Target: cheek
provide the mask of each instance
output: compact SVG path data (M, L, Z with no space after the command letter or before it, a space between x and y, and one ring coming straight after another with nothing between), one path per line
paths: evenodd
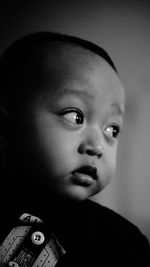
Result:
M113 174L115 171L116 167L116 163L117 149L117 145L113 146L115 147L111 147L107 148L107 162L108 166L107 167L109 171Z
M48 121L43 121L39 123L38 122L37 133L37 141L40 152L44 160L52 170L54 168L63 172L68 169L69 169L72 164L74 164L76 148L77 146L77 141L74 134L66 131L56 123L55 123Z
M111 147L105 147L105 156L103 158L101 163L102 163L101 167L102 171L102 176L100 178L100 191L104 189L110 181L112 178L115 172L116 166L116 149L115 149Z

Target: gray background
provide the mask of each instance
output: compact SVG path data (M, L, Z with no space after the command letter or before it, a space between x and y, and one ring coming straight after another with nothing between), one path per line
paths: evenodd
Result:
M115 210L138 225L144 234L150 239L150 6L149 1L108 1L81 1L52 1L46 1L0 1L0 54L13 41L17 38L27 33L40 30L52 30L75 35L95 42L106 49L111 56L118 69L126 91L127 99L127 103L124 130L122 134L119 147L117 169L116 175L108 186L101 194L97 195L94 199Z

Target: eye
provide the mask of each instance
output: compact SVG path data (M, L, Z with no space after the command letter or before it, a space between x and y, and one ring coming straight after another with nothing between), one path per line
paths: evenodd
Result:
M109 137L117 139L120 132L120 126L116 125L112 125L108 127L105 129L105 134Z
M76 124L80 125L84 123L84 115L82 111L78 109L66 109L68 110L64 110L61 114L62 117L68 122L72 124Z

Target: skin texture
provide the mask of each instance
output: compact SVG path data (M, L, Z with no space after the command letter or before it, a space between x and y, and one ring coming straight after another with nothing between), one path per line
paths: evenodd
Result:
M28 197L33 195L33 188L38 193L34 195L35 202L43 198L68 199L78 201L84 200L101 191L110 181L114 173L116 165L116 156L118 144L119 133L123 123L122 114L124 111L124 91L121 82L117 75L108 63L97 55L87 50L71 47L63 50L57 57L45 52L42 68L43 76L43 80L33 94L29 96L25 102L20 104L20 111L14 125L14 131L11 151L15 151L13 158L13 165L17 167L17 177L24 176L28 189ZM78 170L85 166L93 166L96 170L98 176L94 180L89 174L85 175ZM25 194L24 183L19 182L22 187L22 194Z

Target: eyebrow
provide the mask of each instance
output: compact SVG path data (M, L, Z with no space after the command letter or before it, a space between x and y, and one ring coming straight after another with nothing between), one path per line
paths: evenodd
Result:
M94 98L92 94L91 94L86 91L81 90L77 89L69 88L64 88L60 93L60 95L71 94L77 95L78 96L82 96L86 98Z
M116 113L122 116L124 115L124 108L123 108L117 103L112 103L112 105L111 105L113 109L114 109L118 112Z
M59 95L63 95L62 96L66 94L73 94L81 97L82 96L89 99L94 99L94 96L86 91L84 91L79 89L67 88L67 87L63 89L59 94ZM111 107L116 110L117 114L121 115L122 117L124 114L124 108L122 108L119 104L115 102L116 103L112 103Z

